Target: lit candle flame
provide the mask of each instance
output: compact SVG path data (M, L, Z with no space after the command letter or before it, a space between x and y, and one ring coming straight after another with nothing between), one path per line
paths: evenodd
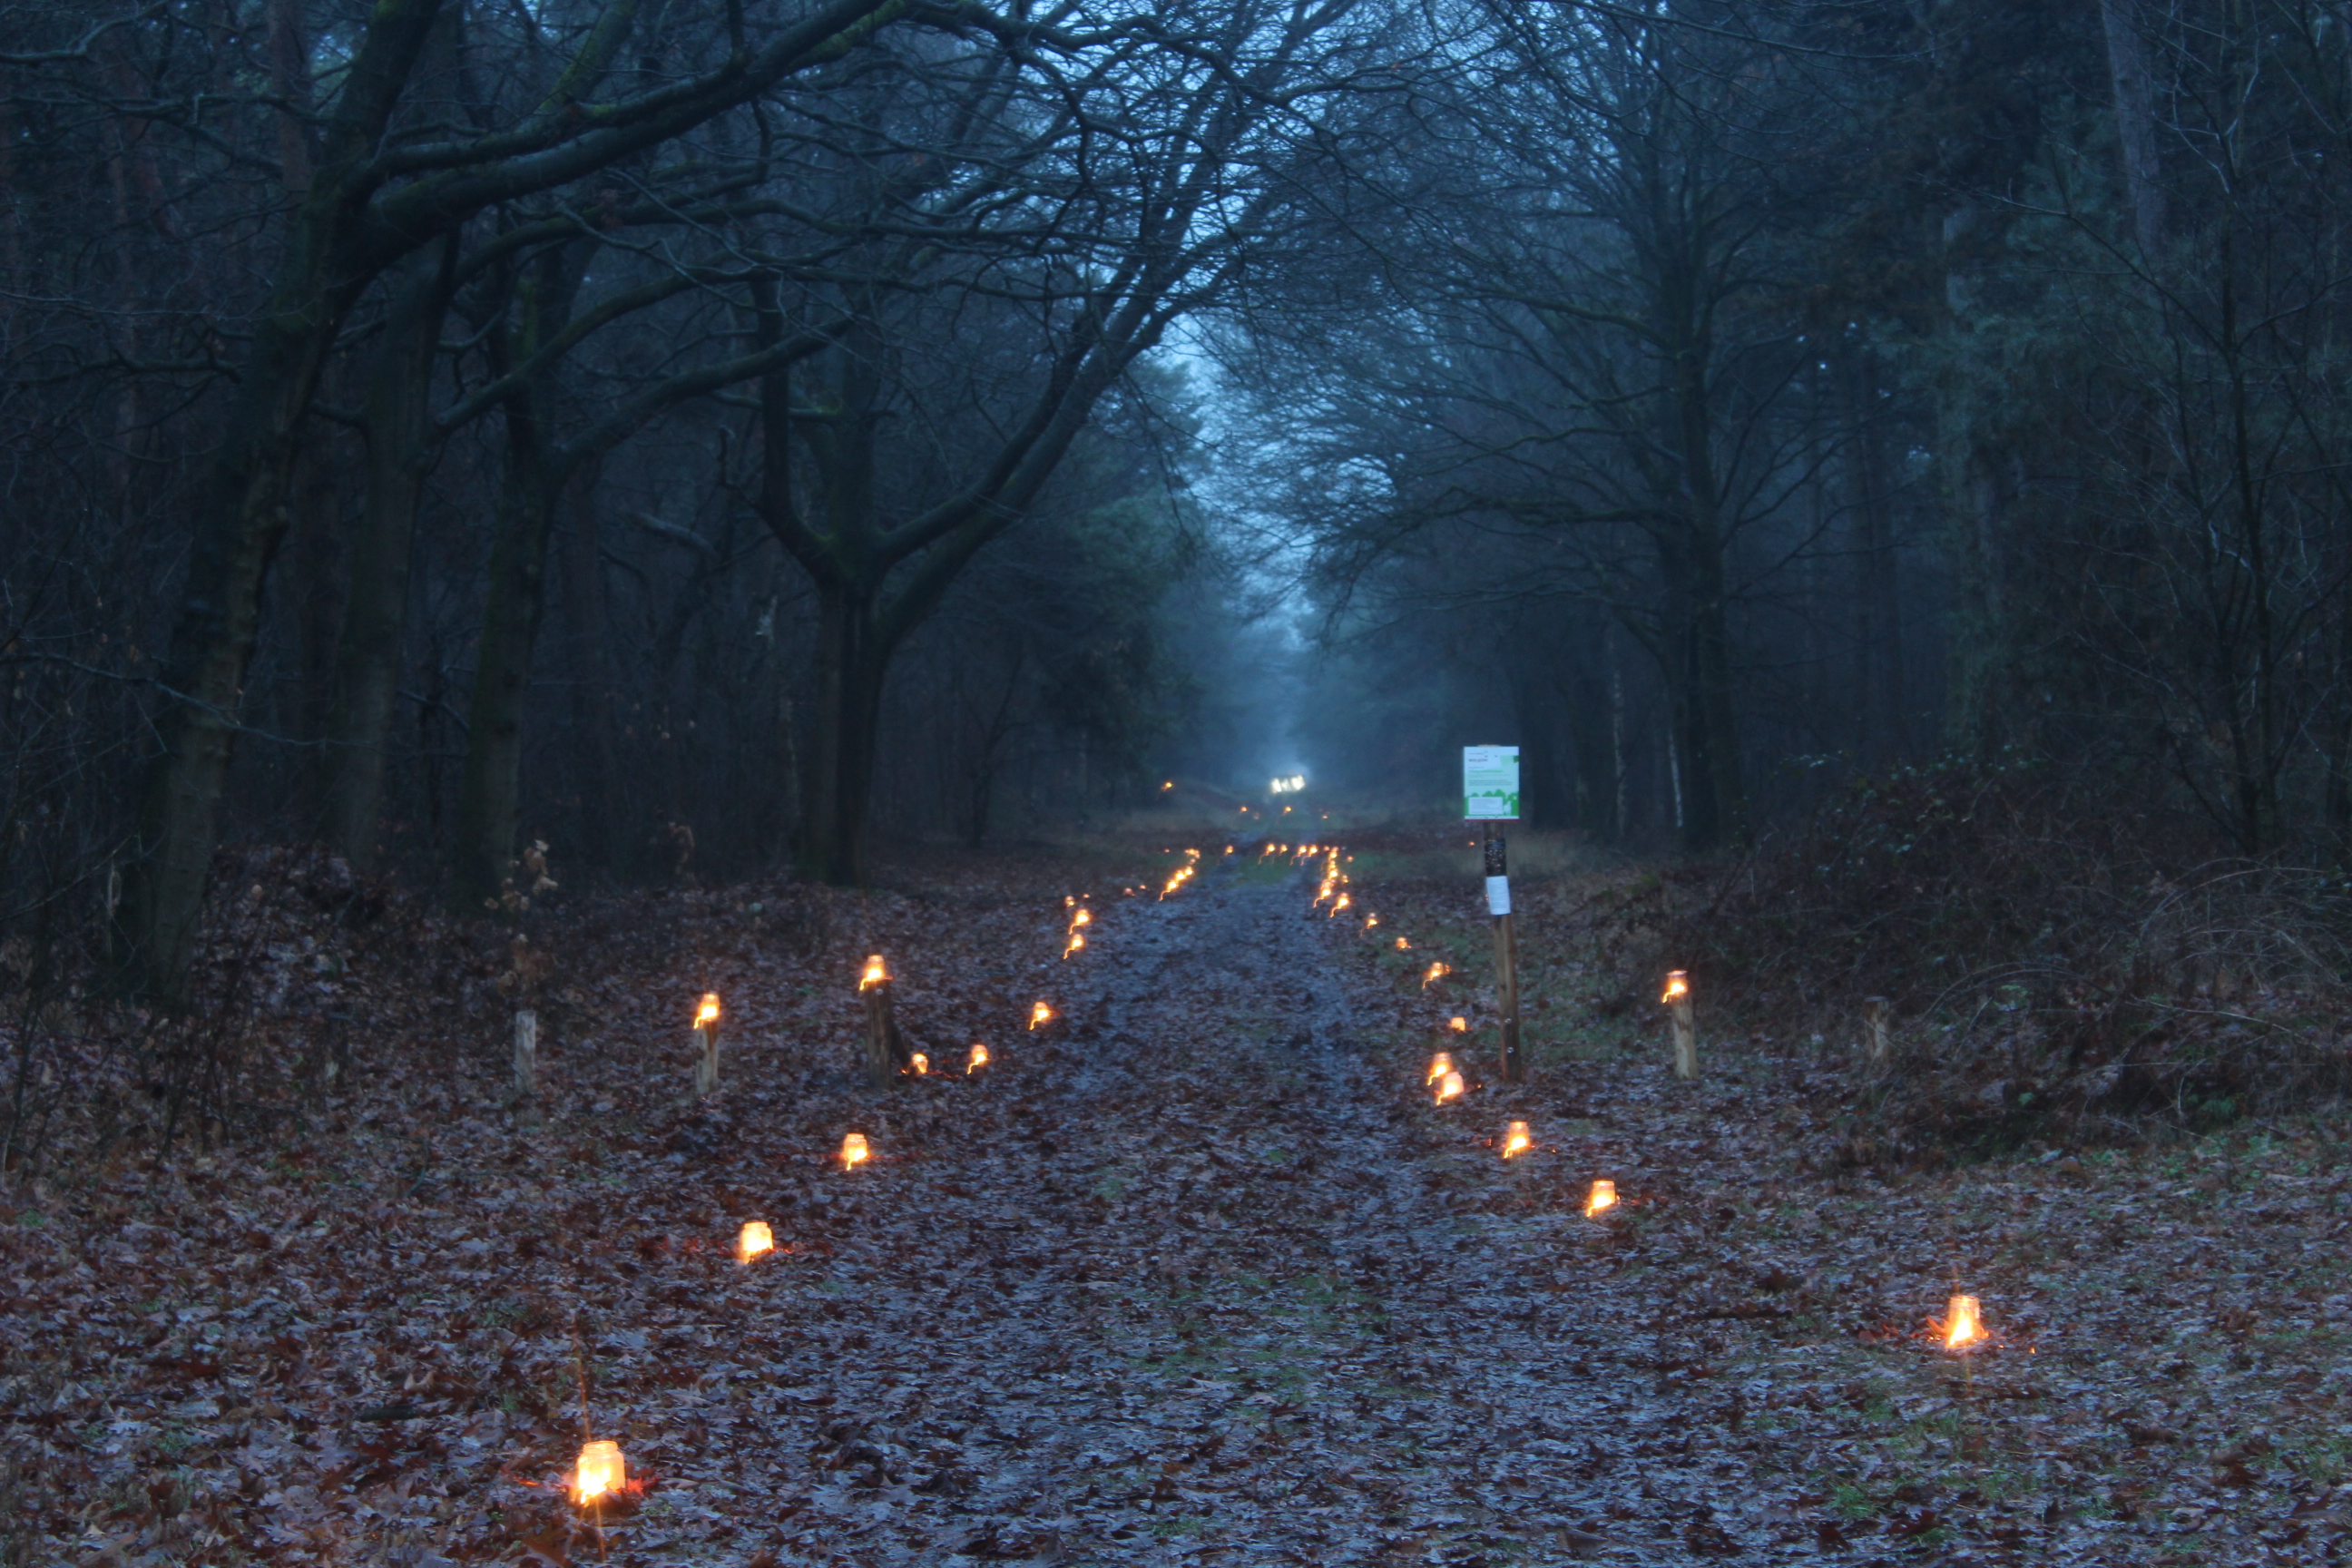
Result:
M1082 907L1076 910L1072 921L1073 926L1082 926L1091 923L1091 914L1090 910Z
M1465 1087L1462 1074L1456 1070L1448 1070L1442 1075L1437 1083L1434 1099L1436 1104L1442 1105L1460 1097L1464 1094Z
M929 1070L929 1059L927 1054L920 1052L911 1054L909 1068L912 1074L916 1076L926 1076Z
M771 1226L766 1221L746 1221L742 1226L739 1236L738 1255L740 1261L748 1263L757 1257L773 1249L774 1242Z
M1395 939L1395 948L1399 951L1410 951L1411 943L1406 937L1401 935Z
M845 1136L841 1152L841 1158L845 1169L852 1169L869 1159L870 1151L866 1138L862 1133L851 1132Z
M968 1075L989 1064L991 1058L988 1047L983 1043L974 1043L971 1048L968 1058L967 1068Z
M1466 1018L1462 1016L1454 1016L1449 1020L1448 1027L1454 1033L1467 1033Z
M702 995L694 1021L695 1026L700 1028L715 1024L720 1016L720 1003L717 994L713 993Z
M1963 1350L1985 1341L1989 1337L1982 1326L1979 1298L1968 1295L1953 1295L1948 1300L1946 1319L1945 1348L1955 1351Z
M1034 1004L1028 1024L1028 1028L1034 1030L1053 1019L1055 1015L1046 1002L1040 1000Z
M1063 956L1066 959L1085 948L1087 944L1084 934L1074 931L1069 934Z
M1688 996L1690 991L1685 972L1678 970L1669 973L1661 999L1661 1005L1671 1005Z
M869 956L860 980L859 988L861 992L887 983L890 979L883 957L878 954Z
M1332 917L1336 917L1337 913L1350 907L1350 896L1343 892L1339 896L1336 901L1331 911Z
M1377 927L1379 923L1379 918L1376 913L1367 915L1363 928L1368 931Z
M1454 1062L1449 1053L1442 1051L1434 1054L1431 1059L1425 1079L1425 1085L1433 1084L1446 1074L1454 1070Z
M576 1461L571 1493L573 1503L584 1506L624 1492L626 1488L625 1463L617 1441L599 1440L584 1444Z
M1593 1182L1584 1212L1589 1218L1618 1205L1618 1199L1613 1181L1603 1179Z
M1512 1121L1508 1124L1502 1150L1502 1157L1507 1160L1516 1157L1531 1147L1531 1140L1528 1123L1523 1121Z
M1441 962L1432 963L1424 975L1422 988L1426 989L1428 985L1443 978L1451 972L1450 966Z

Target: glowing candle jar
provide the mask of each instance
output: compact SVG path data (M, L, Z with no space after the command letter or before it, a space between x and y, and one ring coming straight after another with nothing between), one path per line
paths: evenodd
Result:
M1453 1033L1467 1033L1466 1018L1462 1016L1454 1016L1449 1019L1448 1027Z
M1400 935L1395 940L1395 947L1397 951L1409 951L1412 945L1406 937Z
M1437 1083L1434 1097L1435 1103L1441 1105L1460 1098L1465 1093L1465 1086L1463 1077L1458 1070L1448 1070L1440 1077Z
M1454 1070L1454 1065L1449 1053L1442 1051L1434 1054L1431 1059L1424 1081L1425 1085L1433 1084L1448 1073Z
M840 1157L845 1170L853 1170L870 1157L870 1151L867 1140L862 1133L853 1132L845 1135L842 1145Z
M877 954L870 955L860 979L859 991L865 992L888 984L890 979L883 956Z
M1451 973L1450 966L1440 962L1432 963L1425 973L1422 984L1424 990L1431 984Z
M577 1505L586 1506L623 1495L627 1486L625 1458L617 1441L599 1440L584 1444L577 1458L571 1490L572 1500Z
M1963 1351L1986 1341L1989 1337L1982 1326L1979 1298L1968 1295L1953 1295L1948 1299L1945 1322L1945 1347L1953 1352Z
M1502 1147L1502 1157L1507 1161L1526 1152L1532 1146L1528 1124L1523 1121L1512 1121L1508 1124Z
M967 1076L990 1064L991 1057L987 1047L982 1043L975 1043L970 1049L967 1065Z
M917 1052L911 1055L908 1068L913 1076L927 1076L929 1069L929 1059L926 1053Z
M1034 1004L1027 1027L1033 1031L1053 1020L1055 1015L1048 1004L1041 1000Z
M759 1256L773 1250L774 1243L772 1228L768 1222L753 1220L743 1223L739 1236L738 1251L739 1261L748 1263Z

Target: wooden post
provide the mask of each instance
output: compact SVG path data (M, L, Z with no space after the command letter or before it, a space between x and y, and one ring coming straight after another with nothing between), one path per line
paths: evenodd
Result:
M1506 1083L1516 1084L1525 1081L1516 968L1516 943L1507 882L1506 839L1498 827L1490 823L1486 826L1484 854L1487 895L1495 939L1498 999L1501 1016L1501 1078Z
M693 1028L698 1047L695 1077L697 1096L709 1096L719 1088L719 1024L717 1018L697 1021Z
M513 1016L513 1066L518 1093L525 1098L535 1094L538 1035L538 1021L535 1009L517 1009Z
M861 993L867 1011L864 1044L867 1080L871 1089L880 1090L888 1089L903 1048L892 1013L891 981L878 956L869 960L866 973L861 980Z
M1882 1064L1889 1058L1888 1000L1881 995L1864 998L1863 1010L1865 1029L1864 1045L1867 1060L1874 1065Z
M1685 1080L1695 1080L1699 1073L1694 1008L1685 972L1678 970L1670 973L1663 1003L1668 1007L1672 1028L1675 1078Z

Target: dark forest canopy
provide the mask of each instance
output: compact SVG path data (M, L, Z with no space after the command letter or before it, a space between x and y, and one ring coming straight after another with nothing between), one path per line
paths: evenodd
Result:
M2352 826L2346 175L2352 162L2352 18L2346 5L2138 0L1607 4L1564 0L752 0L470 5L462 0L164 0L147 5L16 5L0 16L0 423L8 457L0 514L0 915L20 976L108 953L113 984L167 999L184 988L215 851L229 841L322 842L361 871L396 868L474 909L510 893L525 847L547 840L570 878L736 877L782 863L856 884L876 834L981 838L1145 802L1169 775L1235 790L1293 763L1366 797L1434 800L1463 742L1522 743L1536 816L1604 841L1708 849L1746 840L1848 778L1951 752L2053 762L2244 855L2327 853Z

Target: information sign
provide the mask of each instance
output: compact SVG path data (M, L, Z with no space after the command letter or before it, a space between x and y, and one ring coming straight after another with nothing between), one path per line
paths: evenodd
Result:
M1519 748L1516 746L1471 746L1464 748L1464 792L1466 820L1517 820L1519 816Z

